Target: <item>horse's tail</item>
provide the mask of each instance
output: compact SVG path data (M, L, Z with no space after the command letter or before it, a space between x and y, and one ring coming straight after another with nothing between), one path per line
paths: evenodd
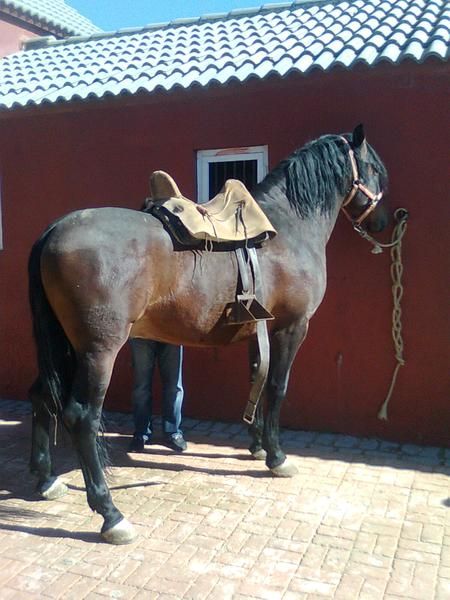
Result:
M29 286L29 299L32 316L34 340L36 345L39 374L38 381L31 387L30 394L34 396L36 388L41 392L46 390L46 393L38 395L46 405L48 411L54 418L58 418L63 422L62 414L69 397L77 364L75 352L49 302L43 286L41 275L41 257L43 248L56 222L34 244L31 251L28 264ZM103 434L104 426L102 418L100 425L100 431L101 435L97 437L97 446L99 459L105 468L110 464L107 440Z
M47 407L50 413L56 417L61 415L68 398L76 366L76 357L72 346L50 305L43 286L41 275L41 256L43 248L53 228L52 226L35 243L31 251L28 264L29 286L29 299L32 316L33 331L36 347L39 372L39 380L43 389L48 390L50 398L51 405Z

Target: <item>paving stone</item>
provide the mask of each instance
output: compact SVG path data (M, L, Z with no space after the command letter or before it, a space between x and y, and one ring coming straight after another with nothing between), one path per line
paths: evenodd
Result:
M326 446L332 446L336 443L337 435L335 434L321 433L316 436L315 441L316 444Z
M345 447L347 446L339 447L336 446L337 450L337 458L342 461L346 461L351 462L364 454L362 449L359 447Z
M444 453L443 449L439 447L425 446L421 448L421 455L424 456L433 457L437 459L442 459L444 455Z
M195 582L191 585L185 593L183 597L187 600L197 600L201 598L207 598L212 591L213 591L220 578L215 576L210 573L205 573L196 578Z
M228 426L228 430L231 435L234 435L244 433L247 435L247 427L239 423L235 423L237 424L229 424Z
M420 465L429 466L436 466L440 464L441 462L441 458L433 455L423 455L423 454L414 458L416 467Z
M359 447L363 450L376 450L378 447L379 449L380 441L375 438L361 438L359 443Z
M194 427L193 430L198 433L199 432L209 432L213 426L213 423L208 421L198 421Z
M317 594L323 596L331 596L336 588L335 584L326 583L320 579L312 580L314 579L307 579L296 577L291 582L289 586L289 591L304 593L307 593L309 598L311 594Z
M397 442L396 442L388 440L380 440L379 447L380 450L385 452L396 453L396 451L402 446Z
M447 579L441 578L437 581L436 590L436 594L435 596L436 600L447 600L450 596L450 579Z
M355 437L351 436L340 435L339 437L338 435L334 444L336 447L341 448L355 448L360 446L359 439Z
M413 444L403 444L400 449L403 454L416 457L421 455L422 450L420 446Z
M281 441L293 441L298 443L300 447L310 444L315 440L318 434L315 432L306 431L298 430L293 431L291 430L284 430L281 435Z
M58 433L58 445L52 450L58 472L70 487L68 495L54 502L36 502L27 473L29 447L30 403L0 402L0 424L2 436L2 462L0 466L0 600L54 599L101 600L112 598L136 600L314 600L329 598L344 600L447 600L450 596L450 494L449 475L450 453L447 449L395 443L335 434L283 430L282 439L300 472L292 479L272 478L264 464L250 459L246 429L241 423L209 422L187 419L182 428L188 432L189 452L177 457L156 442L137 457L124 453L132 421L131 414L108 412L106 416L115 465L109 480L114 501L135 526L139 536L136 542L127 546L111 546L102 542L99 533L102 519L87 507L83 479L69 440Z

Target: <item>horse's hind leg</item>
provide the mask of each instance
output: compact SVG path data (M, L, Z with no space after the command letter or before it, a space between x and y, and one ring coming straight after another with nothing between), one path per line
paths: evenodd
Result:
M52 404L49 393L45 391L39 377L33 384L28 392L32 403L32 441L30 461L30 470L32 474L37 476L38 480L37 489L38 493L44 498L48 500L52 500L60 497L67 492L67 486L53 473L51 461L49 436L50 436L51 415L50 408Z
M263 439L263 446L267 453L266 464L274 475L281 477L291 477L297 473L297 468L287 460L286 456L282 450L279 441L279 421L281 405L286 395L291 366L298 350L306 335L309 321L303 320L285 329L275 332L271 340L271 361L268 382L266 387L268 404L268 409L264 424Z
M98 435L101 419L103 400L110 381L113 366L117 351L94 351L77 356L77 367L69 401L63 412L64 421L70 431L80 462L86 486L88 504L92 510L102 515L104 519L104 524L102 528L102 535L106 541L116 544L130 543L136 536L131 525L114 505L105 478L103 470L104 462L100 453Z

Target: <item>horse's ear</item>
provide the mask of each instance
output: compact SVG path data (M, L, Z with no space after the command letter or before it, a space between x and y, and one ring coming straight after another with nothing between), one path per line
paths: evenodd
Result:
M358 124L355 128L352 135L352 144L354 148L359 148L365 141L365 136L363 124Z

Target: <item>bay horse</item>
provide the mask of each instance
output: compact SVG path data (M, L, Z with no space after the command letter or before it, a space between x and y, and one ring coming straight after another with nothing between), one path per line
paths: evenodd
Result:
M119 208L100 208L75 211L54 222L33 245L29 261L29 292L40 375L30 390L33 414L30 470L38 477L38 492L47 499L57 498L68 490L52 471L49 444L51 417L60 419L71 435L84 477L89 507L105 519L100 533L110 544L128 543L136 537L132 526L114 505L104 475L99 439L102 407L117 354L130 335L190 346L219 346L246 339L255 340L255 324L218 326L225 306L235 298L238 267L234 252L175 251L171 237L158 219L144 212ZM309 321L324 297L326 286L326 246L342 206L353 224L359 226L364 219L368 231L380 231L387 223L387 210L379 203L387 183L386 169L374 149L367 142L361 124L350 134L323 136L294 152L265 177L251 192L279 234L257 251L264 285L264 305L276 317L269 322L270 366L265 391L267 413L264 419L261 402L254 422L249 428L251 439L250 451L256 456L264 452L267 466L275 476L292 476L296 472L279 445L279 412L286 393L291 365L306 335ZM251 343L250 365L258 363L256 343Z

